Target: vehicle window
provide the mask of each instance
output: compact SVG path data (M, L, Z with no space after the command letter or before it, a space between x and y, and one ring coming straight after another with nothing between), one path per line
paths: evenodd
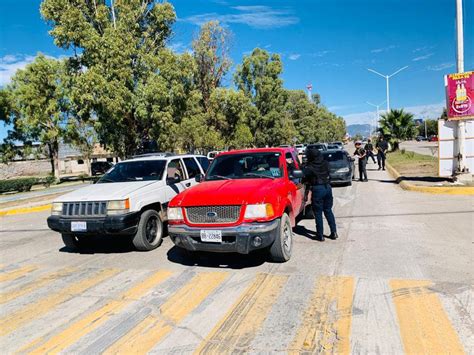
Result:
M197 157L198 162L200 163L201 167L202 168L205 173L209 167L209 160L205 157Z
M181 159L175 159L171 161L170 161L168 165L167 172L167 179L173 179L177 177L178 177L182 180L185 179L184 169L180 160Z
M201 173L201 172L197 163L194 159L195 158L183 158L185 164L189 179L196 177L197 175Z
M280 164L280 158L281 154L276 152L266 152L262 153L248 153L225 155L218 156L210 167L205 180L232 179L259 178L279 178L283 176L282 166Z
M347 158L346 154L345 153L341 151L336 151L338 152L324 153L323 156L325 160L330 162L333 161L337 161L346 160Z
M285 155L286 164L288 173L289 177L296 168L295 160L290 152L287 152Z
M131 161L118 163L99 180L98 183L106 183L136 181L159 180L162 178L166 162L163 160L146 160L144 161Z

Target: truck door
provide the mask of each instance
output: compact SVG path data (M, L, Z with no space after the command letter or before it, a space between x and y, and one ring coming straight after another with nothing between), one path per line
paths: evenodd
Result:
M188 188L197 184L195 178L198 174L202 174L201 170L200 170L199 166L194 157L187 157L183 159L187 173L187 180L184 181L185 188Z
M295 210L295 217L303 210L304 206L304 195L305 191L301 179L292 178L291 174L293 170L296 170L300 168L297 160L294 154L290 152L286 152L285 157L286 166L289 185L289 190L291 194L291 199L293 207Z

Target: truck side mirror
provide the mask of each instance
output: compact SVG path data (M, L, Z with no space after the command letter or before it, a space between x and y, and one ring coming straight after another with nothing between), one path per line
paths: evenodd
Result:
M195 181L199 183L204 180L204 176L203 174L199 174L195 176Z
M295 179L299 179L304 177L303 171L299 170L295 170L291 173L290 178Z

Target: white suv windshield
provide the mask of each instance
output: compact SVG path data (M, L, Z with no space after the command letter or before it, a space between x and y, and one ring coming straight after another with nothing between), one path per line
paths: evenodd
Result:
M143 161L136 161L122 162L115 165L113 169L103 176L97 183L105 183L139 181L161 180L166 164L166 160L145 160Z

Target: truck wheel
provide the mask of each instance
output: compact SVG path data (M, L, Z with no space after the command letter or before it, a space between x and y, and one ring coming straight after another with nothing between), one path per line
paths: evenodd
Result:
M274 242L270 248L270 254L273 261L278 262L285 262L289 260L291 256L292 249L293 243L293 234L290 219L288 215L285 212L280 219L280 226L276 238Z
M82 238L74 235L72 234L67 234L63 233L65 234L61 234L64 245L68 248L73 250L80 249L83 245L84 244Z
M157 211L153 210L148 210L143 212L140 219L137 232L134 237L132 241L137 250L146 251L152 250L156 248L161 245L162 241L163 233L163 224L161 219Z

